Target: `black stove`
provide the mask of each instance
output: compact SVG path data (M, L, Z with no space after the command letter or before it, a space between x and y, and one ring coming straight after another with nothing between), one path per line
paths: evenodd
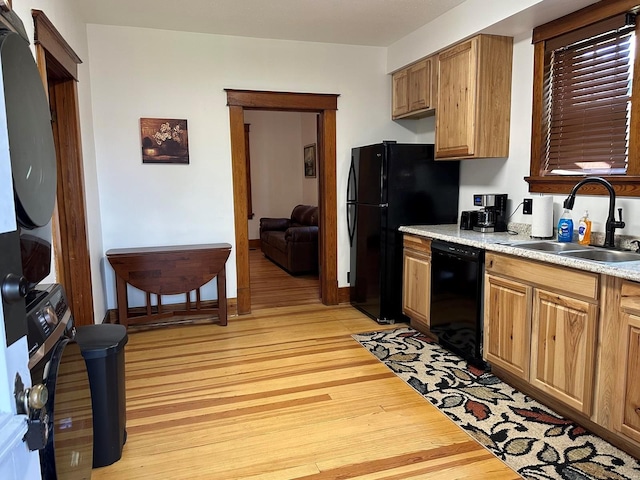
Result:
M27 307L27 325L28 331L27 335L29 352L29 366L32 371L32 379L34 366L40 362L53 347L57 341L64 337L74 338L74 328L73 321L62 286L58 283L50 285L40 285L29 293L26 299Z

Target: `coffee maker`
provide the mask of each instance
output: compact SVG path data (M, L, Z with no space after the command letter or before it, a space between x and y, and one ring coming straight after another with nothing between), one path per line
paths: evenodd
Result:
M503 232L507 230L507 194L473 194L474 206L482 207L478 210L474 211L463 211L461 215L461 221L460 228L484 233L499 232Z

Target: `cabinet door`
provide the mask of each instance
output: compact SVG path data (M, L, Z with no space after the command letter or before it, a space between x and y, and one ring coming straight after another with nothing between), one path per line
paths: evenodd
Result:
M623 323L623 334L621 335L620 350L623 354L624 363L621 367L624 373L624 382L618 389L622 397L622 402L623 408L621 421L618 428L622 433L636 441L640 442L640 382L638 382L638 372L640 372L640 316L626 313L622 315Z
M404 249L403 274L403 313L410 317L412 326L420 330L429 329L430 302L431 290L431 265L430 256L425 253Z
M523 379L528 379L529 375L532 287L502 278L490 275L485 275L484 340L483 347L485 360L491 364L498 366Z
M530 381L536 387L586 415L591 415L596 344L597 305L543 290L536 290L534 294L534 302L532 324L532 348Z
M477 45L477 37L438 54L438 103L436 119L436 157L441 158L464 157L473 156L475 151L475 113L476 109Z
M431 72L432 66L432 59L428 58L417 63L409 68L408 74L409 96L409 111L414 111L424 109L432 108L431 93L432 88L431 83L432 76Z
M392 116L393 118L409 113L409 79L408 70L405 69L393 74L392 79Z

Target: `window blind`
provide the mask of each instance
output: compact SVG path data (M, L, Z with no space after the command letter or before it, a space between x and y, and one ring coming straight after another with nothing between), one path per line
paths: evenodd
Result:
M545 71L543 133L544 143L541 175L612 174L625 174L627 166L634 36L629 16L620 16L548 41L545 50Z

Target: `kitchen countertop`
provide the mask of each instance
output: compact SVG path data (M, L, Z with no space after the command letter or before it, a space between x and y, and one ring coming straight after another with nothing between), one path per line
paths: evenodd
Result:
M535 241L526 233L510 234L506 232L490 233L482 233L469 230L461 230L457 224L448 225L424 225L404 226L399 229L402 233L411 234L432 239L437 239L484 249L490 251L502 253L583 270L622 278L635 281L640 281L640 261L624 262L601 262L570 257L547 252L532 250L518 247L517 243L527 241Z

